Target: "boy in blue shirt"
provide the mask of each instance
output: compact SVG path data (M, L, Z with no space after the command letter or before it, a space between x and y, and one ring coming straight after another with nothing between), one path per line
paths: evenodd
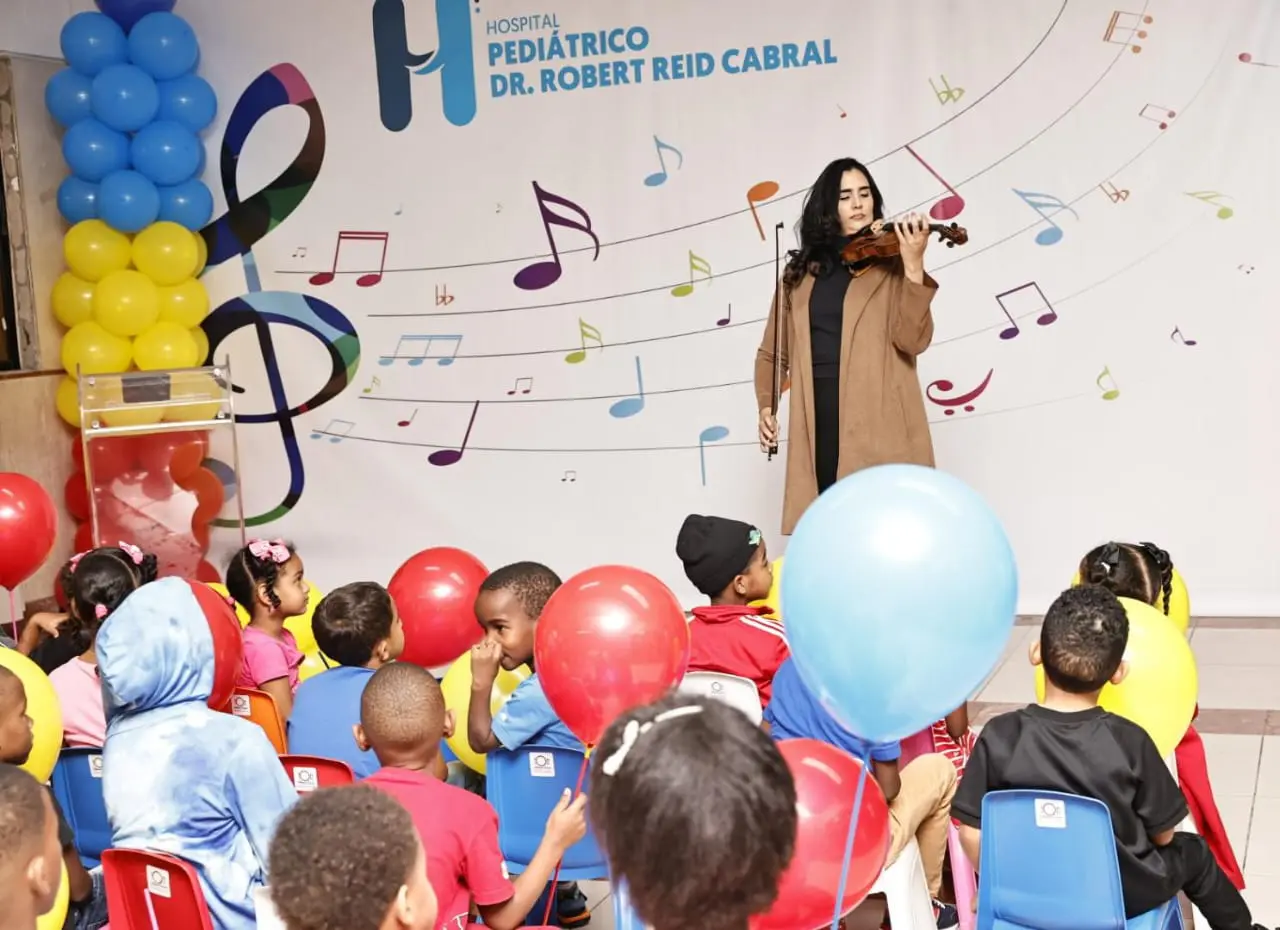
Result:
M533 562L517 562L494 571L483 582L475 602L475 614L486 636L471 651L472 688L467 723L467 738L473 752L484 753L502 749L513 751L527 744L581 750L584 745L556 715L544 693L534 667L533 648L537 620L551 594L561 585L561 579L547 566ZM591 920L585 897L573 882L566 882L557 887L559 920L562 927L582 927ZM511 671L527 664L534 673L520 684L494 718L489 703L499 668ZM541 915L536 906L533 914Z
M349 764L358 780L374 773L380 766L374 752L361 750L354 735L360 720L361 698L366 684L376 670L399 657L404 647L404 630L392 599L385 587L373 582L355 582L333 590L316 607L312 624L316 641L323 654L340 664L304 681L296 691L293 709L287 724L289 752L340 760Z
M773 680L771 700L763 715L773 739L811 738L831 744L862 760L869 749L873 775L889 805L891 842L886 866L893 864L912 837L916 837L930 893L934 897L938 928L954 927L958 922L956 908L938 903L950 816L950 807L957 783L956 767L941 753L921 756L899 770L900 743L870 743L847 731L829 715L803 683L793 658L780 666Z

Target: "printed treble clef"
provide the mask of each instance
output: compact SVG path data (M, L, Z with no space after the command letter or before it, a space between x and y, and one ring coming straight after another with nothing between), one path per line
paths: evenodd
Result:
M946 398L934 395L935 387L940 394L952 391L956 388L951 380L941 379L931 382L926 389L926 395L933 404L946 408L943 413L949 417L956 412L952 408L962 406L966 412L971 412L975 409L972 402L982 395L990 383L994 372L992 368L977 387L956 397Z
M228 211L200 231L208 250L208 269L239 256L242 260L249 293L220 304L202 324L209 340L209 359L214 358L217 347L239 328L252 327L256 333L271 395L268 411L259 413L236 412L235 419L240 424L278 423L290 471L289 486L278 506L245 518L245 526L259 526L279 519L300 501L306 476L292 418L332 400L349 384L359 363L360 345L355 328L339 309L313 296L281 291L263 292L252 247L283 222L304 200L318 177L325 155L325 127L318 101L306 78L293 64L278 64L260 75L243 92L232 111L221 146L220 173ZM255 194L242 200L236 183L239 159L250 133L269 112L283 106L297 106L309 117L307 136L297 156L280 175ZM319 391L300 404L289 401L273 344L271 324L294 326L316 337L327 350L331 371ZM236 521L216 520L217 526L237 526Z

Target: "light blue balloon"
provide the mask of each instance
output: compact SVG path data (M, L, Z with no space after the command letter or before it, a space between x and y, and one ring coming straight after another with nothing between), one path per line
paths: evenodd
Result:
M172 80L194 69L199 58L199 47L194 31L183 18L169 12L154 12L142 17L130 30L128 38L128 51L131 60L157 80Z
M98 218L98 203L99 185L84 180L74 175L70 175L60 184L57 194L57 201L60 213L72 225L86 219Z
M117 231L131 234L138 232L155 222L160 213L160 195L154 184L138 171L124 170L109 175L102 181L99 196L99 217Z
M157 118L179 123L196 134L210 126L216 115L217 107L215 92L209 83L195 74L187 74L172 80L159 83L160 104Z
M64 25L60 34L60 45L63 56L71 67L91 78L110 65L123 63L128 60L128 45L124 31L114 20L99 12L86 11L73 15Z
M850 732L871 741L898 740L916 733L962 705L995 666L1012 631L1016 611L1017 575L1012 550L1001 524L980 495L951 474L917 465L884 465L852 473L822 494L802 516L786 549L780 602L792 653L805 684L829 713Z
M53 75L46 84L45 93L45 103L50 114L61 126L68 127L79 121L92 115L91 104L92 79L71 68L65 68Z
M202 146L197 136L188 129L175 122L157 120L144 127L135 135L131 144L132 165L158 186L171 186L179 184L193 177L200 166Z
M94 116L110 128L123 132L135 132L152 121L156 116L159 106L159 94L155 81L143 70L133 65L117 64L105 68L93 79L91 99Z
M213 197L207 185L197 179L192 179L175 186L165 187L159 189L160 203L159 219L177 223L194 232L207 225L213 214Z
M99 182L110 173L128 168L130 157L130 141L124 134L111 129L96 119L90 117L73 124L63 136L62 147L64 158L74 174L89 182Z

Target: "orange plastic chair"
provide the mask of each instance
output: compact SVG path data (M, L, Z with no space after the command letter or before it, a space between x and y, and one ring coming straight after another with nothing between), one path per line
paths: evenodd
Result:
M286 732L276 704L271 695L261 690L237 687L234 690L228 710L234 715L247 719L261 727L279 755L288 754Z
M300 793L326 788L344 786L354 784L355 779L352 767L343 761L308 755L281 755L280 760L296 790Z
M103 878L107 897L109 921L114 930L149 930L161 927L181 927L187 930L213 930L212 920L194 867L183 860L161 853L129 849L106 849L102 856Z

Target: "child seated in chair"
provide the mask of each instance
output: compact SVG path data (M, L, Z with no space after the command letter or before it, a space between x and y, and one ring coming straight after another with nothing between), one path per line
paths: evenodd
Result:
M51 795L28 773L11 764L0 764L0 901L4 902L4 926L16 930L35 930L38 918L53 908L61 880L61 854L58 819L53 811Z
M340 760L350 765L357 779L365 778L380 768L375 754L357 746L355 732L360 720L361 693L378 669L399 657L404 647L404 630L391 596L383 586L374 582L356 582L335 589L322 599L314 611L312 626L316 641L322 653L340 664L299 684L287 726L290 752Z
M1175 830L1187 814L1187 804L1149 735L1140 726L1097 706L1100 693L1106 683L1120 684L1128 671L1123 659L1130 626L1124 608L1111 591L1089 584L1064 591L1046 612L1039 641L1030 646L1031 664L1045 666L1045 701L993 718L982 730L952 806L961 827L961 841L971 862L980 863L982 800L986 792L1010 789L1043 789L1097 799L1108 806L1114 832L1127 919L1160 907L1181 892L1200 910L1213 930L1251 930L1254 926L1246 902L1216 863L1203 837Z
M766 598L774 579L761 532L750 524L713 516L691 515L687 516L677 537L676 550L689 580L711 601L710 606L693 608L690 629L691 652L688 670L724 673L753 681L759 693L762 709L769 704L774 675L790 654L781 623L764 615L770 613L769 607L751 607L749 602Z
M427 872L439 903L438 930L455 930L466 925L473 901L486 926L495 930L513 930L521 925L545 890L563 853L585 835L585 795L570 802L567 794L548 819L543 841L525 871L512 881L508 879L498 841L498 817L489 802L461 788L444 783L435 775L442 740L453 733L453 711L446 711L439 683L427 671L408 663L394 663L376 671L365 688L361 702L361 723L356 737L362 746L373 751L384 767L364 781L396 798L410 813L426 848Z
M253 722L208 708L215 673L214 646L210 623L186 580L167 577L138 589L117 609L98 634L96 648L107 713L103 790L115 848L151 849L183 858L195 867L215 926L223 930L256 930L253 890L266 885L266 852L277 821L298 798L265 732Z
M796 788L788 765L774 743L740 711L724 703L676 694L624 713L609 726L592 756L590 817L615 883L626 884L637 916L654 930L747 930L749 918L769 912L776 899L779 883L793 856L797 829Z

